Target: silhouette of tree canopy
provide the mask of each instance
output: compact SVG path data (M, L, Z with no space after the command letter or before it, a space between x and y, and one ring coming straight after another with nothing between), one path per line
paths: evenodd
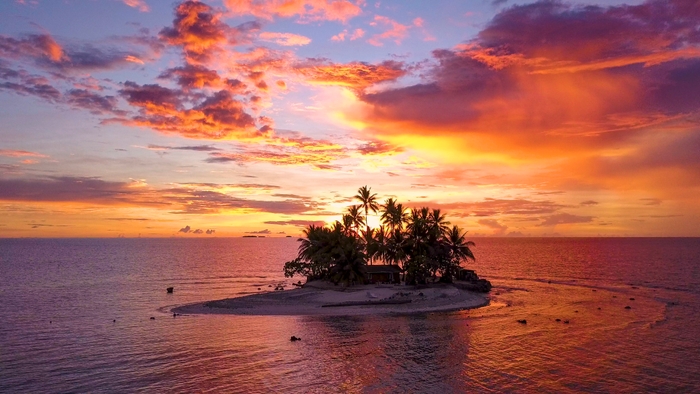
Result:
M462 262L476 259L471 249L476 244L466 240L466 232L455 225L451 226L445 215L440 210L427 207L414 208L409 211L391 197L380 207L375 196L367 186L362 186L354 198L361 201L360 205L351 205L341 219L328 227L309 225L304 231L304 236L300 238L297 258L284 264L285 277L300 275L310 280L324 279L347 285L364 283L367 262L378 261L384 264L397 265L403 271L406 284L418 284L425 283L431 278L450 283L456 278ZM381 227L372 230L367 223L368 211L379 212L381 207ZM360 213L363 208L365 216Z

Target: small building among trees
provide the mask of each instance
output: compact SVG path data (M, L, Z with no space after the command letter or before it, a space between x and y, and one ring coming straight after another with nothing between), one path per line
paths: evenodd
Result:
M396 265L368 265L365 267L366 277L366 283L372 284L377 283L385 283L400 284L400 279L401 269Z

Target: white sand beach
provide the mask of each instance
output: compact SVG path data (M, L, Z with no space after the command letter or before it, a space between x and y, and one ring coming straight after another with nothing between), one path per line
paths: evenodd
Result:
M470 309L489 305L489 295L465 290L449 285L432 285L428 287L418 287L399 285L364 285L345 288L322 282L312 282L306 284L303 288L271 292L221 300L179 306L172 309L172 313L187 314L226 314L249 315L358 315L426 313Z

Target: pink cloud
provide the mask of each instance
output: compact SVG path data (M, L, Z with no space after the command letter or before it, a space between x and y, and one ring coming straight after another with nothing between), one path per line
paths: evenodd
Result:
M259 37L264 41L273 42L279 45L286 46L302 46L307 45L311 42L310 38L304 36L291 33L262 32Z
M393 40L397 45L408 36L408 32L409 26L401 24L387 17L375 15L373 22L370 23L371 26L378 27L383 27L385 30L381 33L373 35L367 42L375 46L383 46L384 41Z
M50 156L48 156L43 154L22 150L0 149L0 156L13 157L29 157L46 158Z
M336 35L332 36L330 40L337 41L345 41L346 37L351 41L356 40L363 37L365 33L365 31L359 28L355 30L351 33L349 33L347 29L344 30Z
M359 15L362 11L360 7L365 1L359 0L353 2L345 0L224 0L224 3L231 13L238 15L251 15L270 20L276 17L288 18L297 16L301 22L310 21L317 21L321 20L345 22L354 17Z
M148 6L144 0L123 0L124 4L128 5L129 7L136 8L141 12L149 12L150 10L149 6Z

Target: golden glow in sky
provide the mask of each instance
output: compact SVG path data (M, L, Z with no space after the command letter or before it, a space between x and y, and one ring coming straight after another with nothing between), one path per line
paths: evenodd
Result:
M158 2L151 0L63 2L37 1L3 2L0 13L0 237L237 236L248 234L297 237L305 225L333 222L351 205L358 186L369 185L381 201L392 196L409 208L426 205L446 211L450 221L469 231L470 236L700 236L700 57L700 4L690 0L534 2L421 2L345 0L280 1L264 0Z

